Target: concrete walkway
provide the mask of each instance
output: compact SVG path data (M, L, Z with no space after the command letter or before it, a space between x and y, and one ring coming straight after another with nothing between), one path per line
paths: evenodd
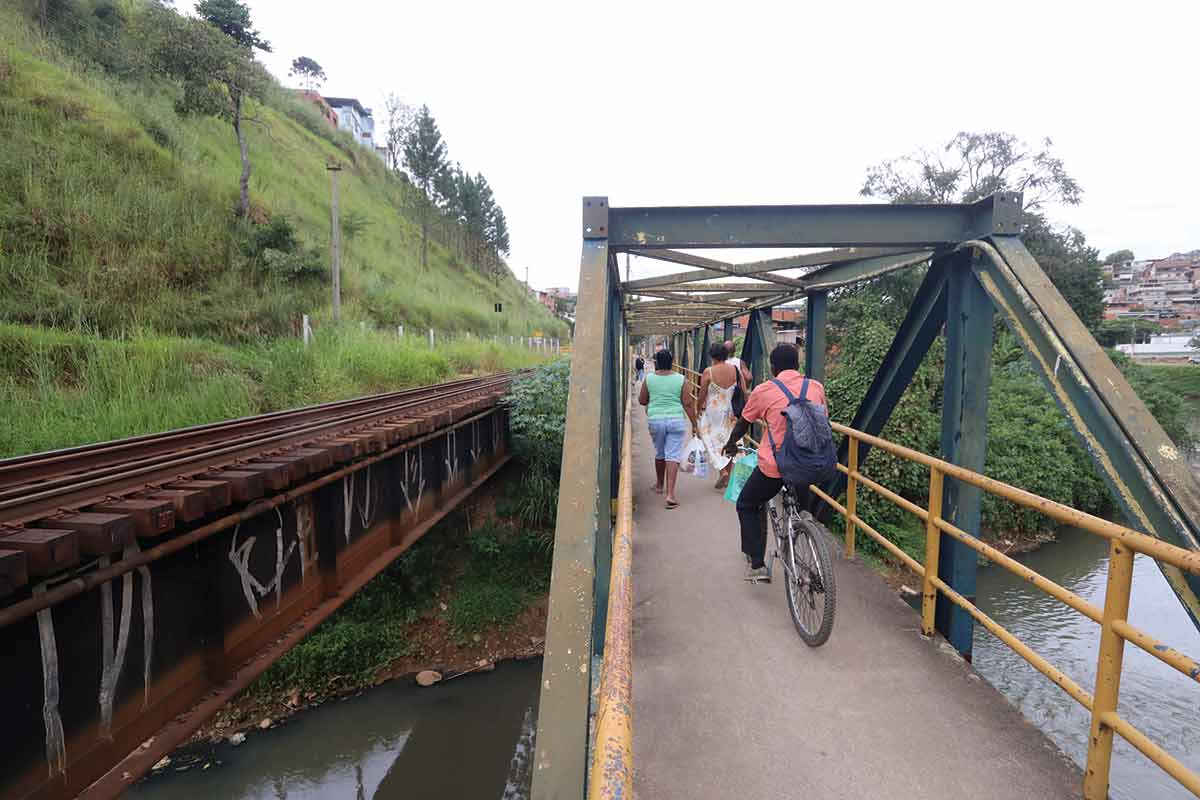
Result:
M680 475L679 508L665 511L661 497L653 493L653 453L641 407L635 405L633 440L635 487L634 575L635 607L633 654L635 786L637 796L649 800L714 798L887 800L891 798L1051 799L1081 797L1081 774L1054 746L940 640L929 642L919 636L919 617L867 566L838 557L835 563L838 602L834 631L826 646L810 650L797 636L788 613L782 582L754 586L742 580L745 562L740 552L734 508L712 489L713 480Z

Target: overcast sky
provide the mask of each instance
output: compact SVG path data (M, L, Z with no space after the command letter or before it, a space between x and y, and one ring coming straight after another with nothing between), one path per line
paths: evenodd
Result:
M380 117L388 92L431 108L455 161L486 176L511 223L512 268L536 287L577 284L581 196L608 195L613 205L663 205L854 202L869 164L945 142L957 131L1007 130L1033 142L1048 136L1085 192L1080 207L1050 210L1054 220L1078 226L1103 253L1126 246L1143 258L1200 247L1200 72L1195 37L1200 28L1200 2L1104 2L806 3L592 2L508 3L249 0L256 25L275 47L264 60L285 83L288 63L299 54L314 57L328 73L324 94L357 97Z

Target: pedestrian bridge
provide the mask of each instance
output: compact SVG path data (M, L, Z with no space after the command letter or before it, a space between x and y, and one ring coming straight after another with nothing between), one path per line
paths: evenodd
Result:
M533 798L626 797L1107 797L1113 740L1120 737L1200 797L1200 777L1118 712L1123 650L1133 645L1196 680L1200 664L1129 624L1127 617L1134 554L1153 557L1193 620L1200 616L1200 491L1183 458L1019 241L1021 195L1003 192L973 204L674 208L609 208L606 198L585 198L579 304L535 759ZM693 384L714 332L729 336L734 316L749 316L742 356L760 383L773 343L770 306L806 298L805 372L824 379L824 311L843 288L906 267L924 269L924 282L850 426L834 425L841 447L838 477L815 491L818 515L836 540L837 614L831 639L821 648L806 648L792 628L781 584L745 584L734 511L706 482L680 477L680 508L668 512L651 492L652 465L642 412L630 400L630 346L640 339L666 337ZM993 318L998 315L1016 335L1113 493L1129 527L1088 515L983 476ZM976 539L984 492L1109 540L1109 574L1103 608L1084 600ZM1079 684L992 620L974 604L975 568L980 556L1008 569L1095 623L1099 654L1095 684ZM975 630L997 637L1091 713L1091 728L1083 770L1069 761L969 667ZM941 453L916 453L877 436L931 344L944 331L946 347ZM927 531L924 560L915 560L857 515L860 493L872 491L919 518ZM877 541L922 587L919 611L910 609L853 552L865 536ZM872 477L869 453L878 448L928 470L928 496L903 497ZM620 282L616 255L623 251L691 267L671 275ZM716 247L785 248L792 252L771 260L737 264L696 256L690 250Z

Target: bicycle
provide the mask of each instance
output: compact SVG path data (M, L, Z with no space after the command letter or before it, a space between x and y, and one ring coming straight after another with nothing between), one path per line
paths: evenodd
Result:
M775 536L775 548L766 558L767 577L771 580L774 560L779 559L783 566L789 611L800 638L812 648L825 644L831 634L836 607L836 585L828 532L809 512L798 510L795 491L785 484L776 499L767 504L772 529ZM782 521L777 506L783 509Z

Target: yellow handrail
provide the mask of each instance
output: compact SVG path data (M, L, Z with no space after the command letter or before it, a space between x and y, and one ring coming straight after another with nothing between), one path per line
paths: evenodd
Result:
M614 532L604 648L587 798L623 798L631 800L633 796L632 705L632 547L633 515L630 407L627 403L620 466L616 524Z
M809 489L846 519L845 548L848 557L854 554L856 532L861 531L922 578L922 633L933 634L936 599L939 591L1092 713L1084 787L1086 800L1107 800L1113 736L1115 731L1199 798L1200 777L1117 714L1124 642L1129 642L1200 683L1200 663L1133 627L1127 619L1135 552L1200 575L1200 554L1061 504L928 455L833 422L832 428L849 439L849 463L837 467L848 479L844 506L815 485ZM941 534L951 536L1101 626L1100 652L1094 694L1087 691L937 577ZM1110 562L1104 609L1099 608L942 518L943 482L948 477L1110 540ZM926 555L922 565L857 516L857 491L860 484L921 519L926 524ZM864 443L930 469L929 495L925 509L859 472L859 448Z

